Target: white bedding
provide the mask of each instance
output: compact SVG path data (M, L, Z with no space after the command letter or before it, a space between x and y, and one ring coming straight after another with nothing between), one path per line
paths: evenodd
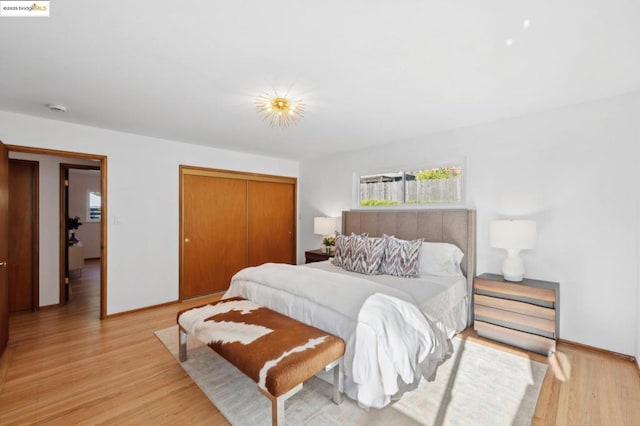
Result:
M376 282L364 275L338 272L327 261L321 265L303 267L280 264L267 264L242 270L235 275L224 298L240 296L340 337L346 342L345 362L345 393L365 407L383 407L399 392L398 378L408 385L432 374L437 364L448 355L447 328L441 323L435 325L428 319L438 312L451 314L451 308L439 303L425 315L424 310L429 299L441 301L457 297L456 281L450 277L437 277L436 284L415 280L384 276L375 277Z
M302 267L321 269L326 271L360 277L409 293L413 298L416 304L427 317L433 321L442 323L450 338L454 334L466 328L467 318L466 309L467 297L467 280L463 275L440 276L422 276L418 278L405 278L387 275L378 275L364 276L358 273L347 271L340 267L334 265L329 261L325 261L307 264ZM455 316L449 314L455 312Z

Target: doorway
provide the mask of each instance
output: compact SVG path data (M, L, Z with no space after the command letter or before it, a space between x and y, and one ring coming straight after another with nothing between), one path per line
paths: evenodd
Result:
M71 285L73 280L81 277L86 260L100 260L100 223L102 219L101 210L100 167L88 165L60 163L60 217L64 219L65 231L61 239L65 239L64 250L61 254L64 258L61 263L64 267L60 290L61 298L61 303L68 303L71 296Z
M52 237L58 240L57 248L59 273L47 270L47 278L54 281L43 284L42 280L43 274L41 270L40 278L40 303L44 305L55 304L64 304L68 295L65 290L67 284L65 281L68 264L68 236L67 217L63 210L63 200L60 200L60 207L50 212L48 217L43 219L45 206L41 201L41 219L38 228L43 232L53 234L47 237L50 242ZM48 172L53 173L51 180L54 186L49 189L40 188L41 194L46 191L45 195L49 193L57 198L54 194L58 193L59 185L55 170L60 168L59 164L71 164L75 167L77 163L93 164L91 168L99 170L99 180L101 199L102 203L99 209L101 219L107 217L107 157L102 155L27 147L12 145L6 145L9 153L32 154L46 160ZM107 294L107 221L102 219L99 223L100 293L100 319L106 318ZM48 254L41 251L49 248L39 247L41 263L48 263L49 270L54 264L50 261L55 259L55 255ZM45 171L41 164L40 172L42 177L41 182L45 182ZM48 220L53 226L46 226L43 222ZM43 292L47 295L48 290L48 298L44 300L42 296ZM51 244L51 250L55 252L56 248ZM48 262L44 260L46 254ZM58 276L57 284L54 280ZM41 239L46 238L42 234ZM55 161L59 162L52 166ZM59 198L63 198L62 194Z

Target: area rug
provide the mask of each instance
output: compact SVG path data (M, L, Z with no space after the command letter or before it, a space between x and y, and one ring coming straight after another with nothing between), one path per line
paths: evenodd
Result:
M451 358L440 366L435 381L423 381L417 389L406 394L398 401L382 409L364 410L347 397L341 405L335 405L330 399L332 388L330 384L316 377L305 382L302 390L285 402L285 423L293 425L366 425L386 424L407 425L530 425L547 365L455 337L454 342L455 351ZM189 336L188 345L188 360L180 364L212 402L233 425L271 425L271 402L258 391L254 382L206 346ZM178 355L178 337L177 326L154 332L177 361Z

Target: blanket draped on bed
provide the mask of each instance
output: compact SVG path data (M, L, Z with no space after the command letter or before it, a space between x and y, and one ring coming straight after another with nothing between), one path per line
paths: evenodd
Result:
M438 328L433 326L415 304L411 296L399 290L361 278L284 264L265 264L260 266L243 269L234 276L224 298L239 296L340 337L346 342L345 362L345 393L365 407L384 407L400 391L398 378L407 385L416 384L420 377L430 377L437 366L448 354L448 339Z

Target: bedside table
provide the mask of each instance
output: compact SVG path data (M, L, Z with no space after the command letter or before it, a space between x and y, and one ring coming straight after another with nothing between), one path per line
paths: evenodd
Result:
M490 274L483 274L474 278L474 328L480 336L484 337L547 355L556 350L556 341L559 329L559 283L551 282L529 279L525 279L521 282L510 282L505 280L502 275Z
M316 262L324 261L329 259L333 257L334 256L323 252L319 249L315 249L317 250L313 250L305 251L305 262L306 264Z

